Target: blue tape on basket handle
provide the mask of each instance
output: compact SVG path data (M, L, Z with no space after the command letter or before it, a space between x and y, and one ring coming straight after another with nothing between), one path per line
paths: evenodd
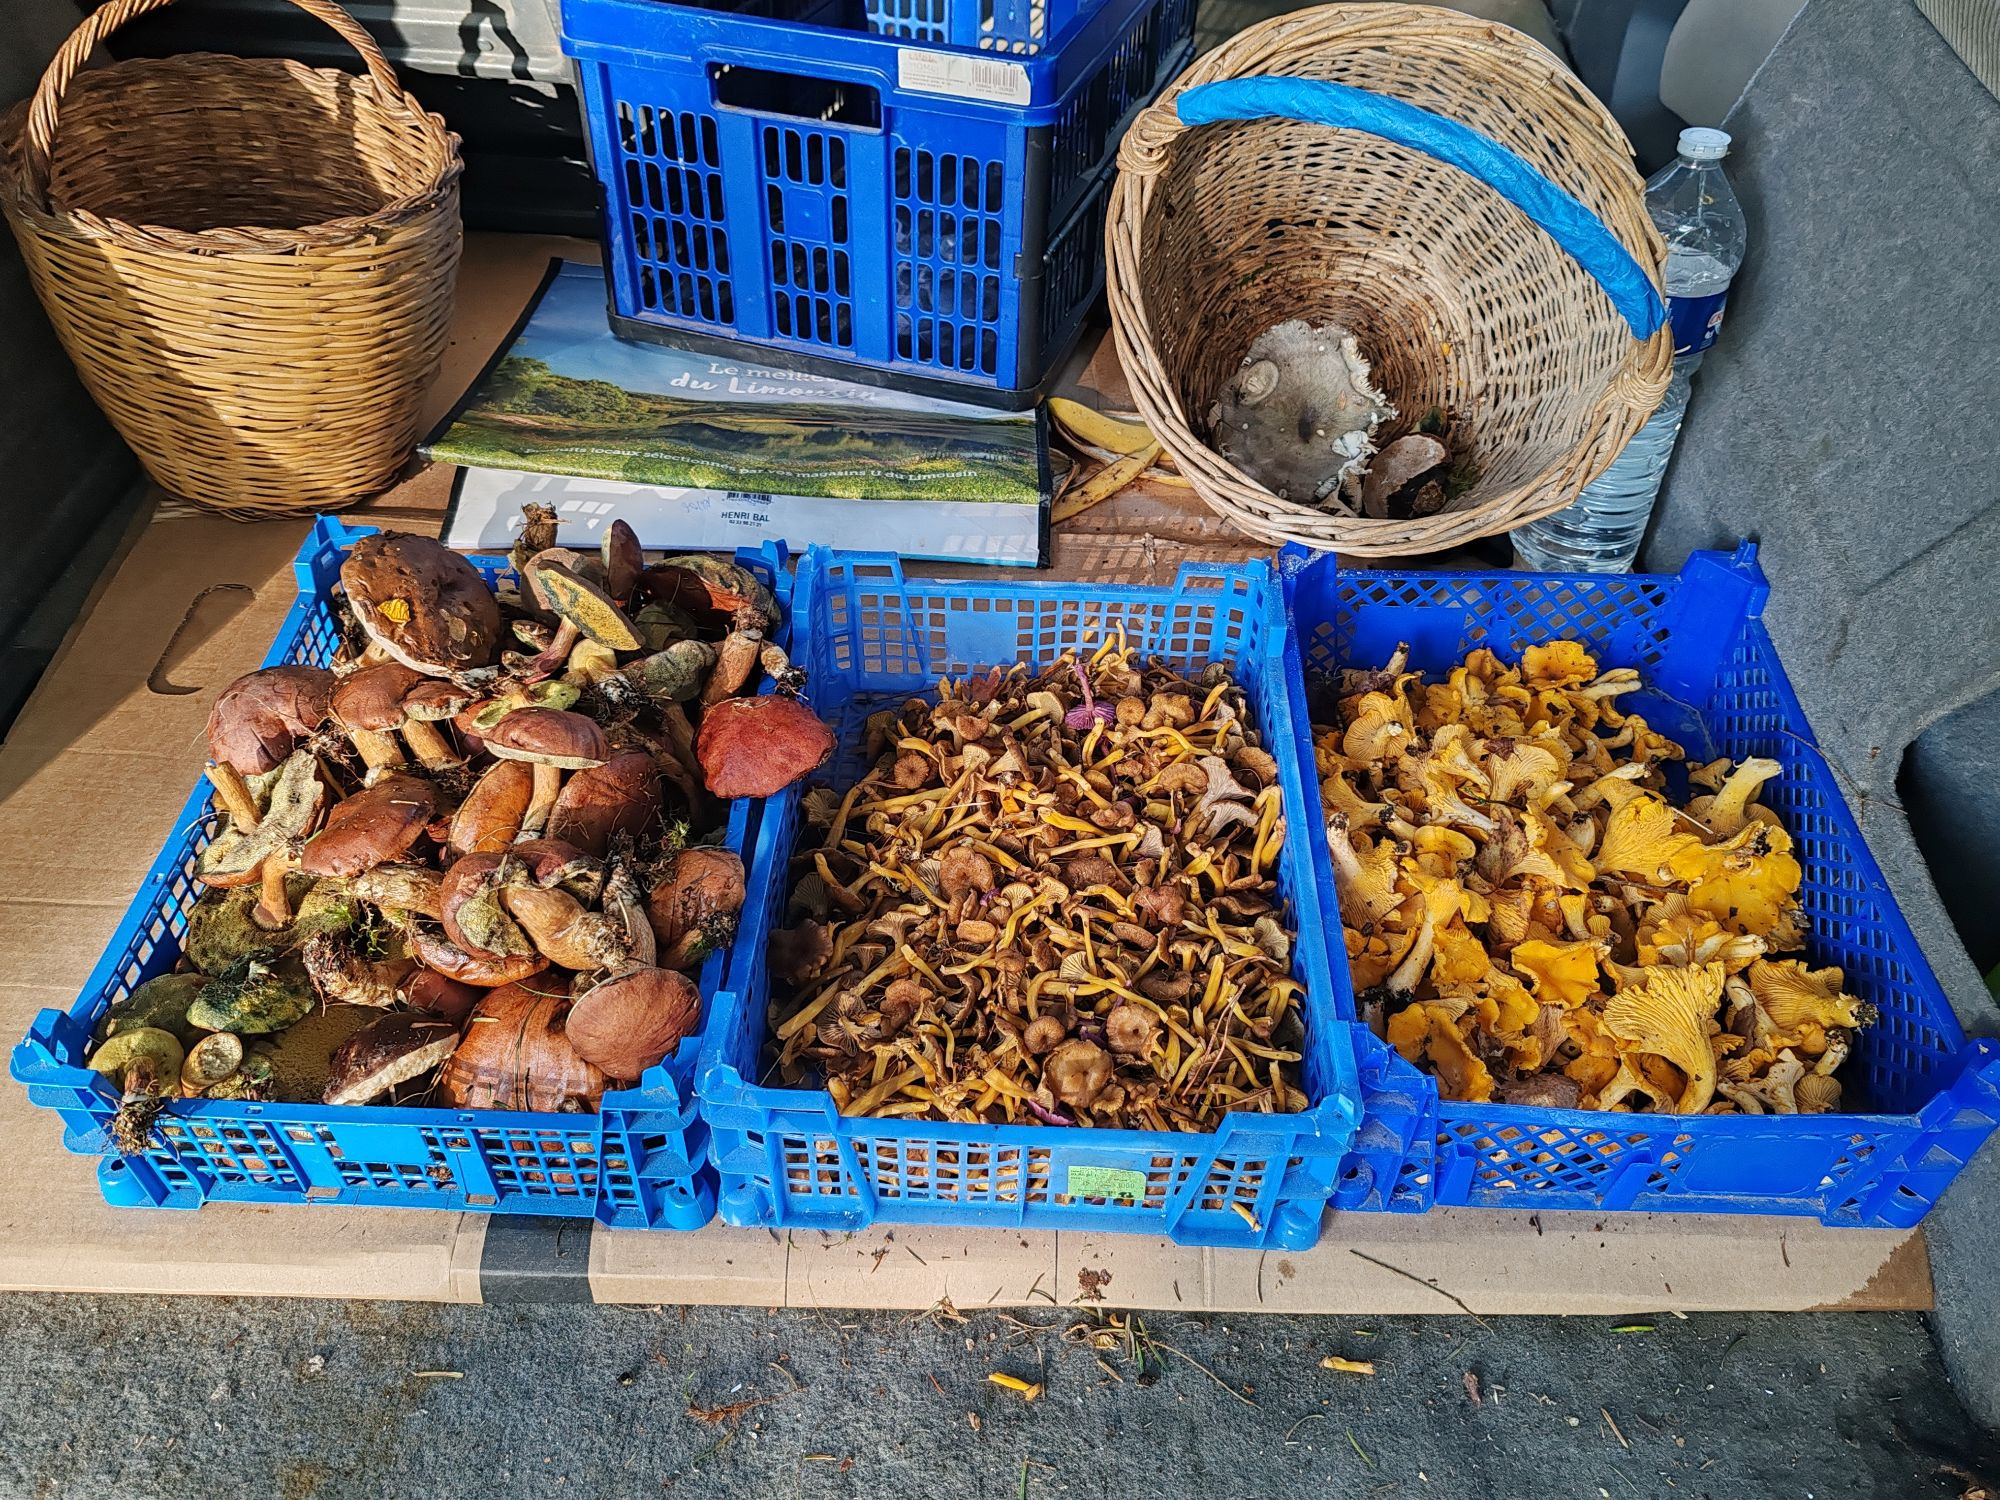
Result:
M1366 132L1449 163L1490 186L1532 218L1582 269L1596 278L1638 339L1649 339L1665 322L1666 310L1657 287L1622 242L1582 202L1554 184L1514 152L1466 125L1397 99L1330 82L1286 77L1260 77L1201 84L1176 96L1177 117L1187 126L1276 117Z

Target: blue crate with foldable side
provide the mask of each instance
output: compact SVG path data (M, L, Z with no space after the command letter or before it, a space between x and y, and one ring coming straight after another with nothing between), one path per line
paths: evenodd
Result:
M1076 18L1046 51L1009 56L958 47L956 21L939 36L872 16L858 0L765 0L729 8L624 0L564 0L564 49L576 59L593 166L603 193L611 322L618 334L1006 407L1028 405L1070 347L1101 287L1104 214L1118 141L1129 121L1190 59L1194 0L1108 0ZM957 7L960 0L882 0L892 8Z
M1298 754L1312 766L1310 726L1317 682L1340 667L1381 665L1406 641L1412 668L1440 676L1479 646L1512 663L1533 643L1568 637L1585 641L1604 667L1636 668L1646 688L1619 701L1688 748L1690 759L1770 757L1784 769L1760 794L1790 833L1801 865L1807 960L1843 969L1848 990L1878 1006L1881 1020L1862 1031L1843 1075L1853 1113L1766 1116L1611 1113L1437 1101L1434 1081L1389 1051L1377 1083L1386 1098L1428 1097L1435 1114L1434 1194L1437 1204L1509 1208L1813 1214L1829 1225L1906 1228L1917 1223L2000 1122L2000 1054L1990 1042L1969 1043L1864 841L1781 666L1760 614L1770 590L1750 544L1732 553L1696 552L1677 576L1345 571L1291 547L1280 560L1299 653L1292 676ZM1338 910L1324 837L1316 845L1321 902ZM1345 966L1336 962L1337 1002L1351 1018L1354 1002Z
M630 1088L608 1092L597 1115L195 1100L176 1101L156 1120L153 1149L140 1156L119 1156L109 1135L119 1095L84 1065L96 1021L108 1005L177 963L188 912L203 892L192 871L216 824L206 781L198 783L168 841L74 1005L41 1012L11 1058L11 1071L36 1103L60 1115L68 1150L102 1158L98 1176L106 1199L119 1206L196 1208L209 1201L334 1203L585 1217L624 1227L698 1228L713 1216L713 1182L692 1087L699 1046L688 1044ZM346 553L369 529L322 517L295 560L299 595L263 664L329 662L339 642L330 596ZM736 555L789 600L783 552L773 545ZM743 800L732 807L727 843L748 859L758 805ZM728 957L717 953L698 975L712 1024ZM490 582L513 581L506 557L472 558Z
M1297 933L1292 970L1305 989L1306 1044L1300 1079L1312 1105L1302 1114L1232 1113L1213 1135L843 1117L826 1091L759 1086L768 1032L765 939L787 909L790 860L801 830L799 787L767 803L728 992L716 1004L723 1024L705 1045L698 1088L719 1175L719 1213L731 1224L854 1230L878 1221L1101 1230L1166 1235L1183 1244L1304 1247L1313 1243L1359 1113L1349 1027L1335 1023L1328 997L1331 980L1308 839L1288 838L1277 874L1277 895ZM836 728L839 749L819 780L844 788L865 774L865 718L877 709L933 692L938 678L984 667L1050 661L1067 649L1088 648L1122 625L1137 654L1188 670L1228 663L1253 707L1262 741L1279 761L1285 814L1293 828L1309 827L1313 812L1296 759L1279 646L1285 628L1277 583L1265 564L1184 567L1173 588L907 579L895 557L814 550L803 560L795 590L794 660L807 669L814 708ZM1131 1199L1078 1192L1123 1187Z

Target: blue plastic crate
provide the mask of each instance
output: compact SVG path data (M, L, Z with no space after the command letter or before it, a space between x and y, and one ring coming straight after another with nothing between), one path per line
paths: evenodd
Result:
M913 15L893 26L865 15L857 0L775 0L731 11L644 0L564 0L564 49L576 59L592 160L603 194L611 316L617 333L1006 406L1028 404L1068 349L1102 286L1102 230L1117 143L1129 121L1190 59L1194 0L1109 0L1078 15L1049 50L1005 57L957 46L967 5L959 0L879 0L880 8L951 12L937 36ZM981 0L982 7L1026 14L1045 0Z
M730 1224L851 1229L882 1221L1160 1233L1185 1244L1304 1247L1313 1243L1359 1112L1350 1027L1334 1022L1309 833L1315 807L1287 748L1294 742L1279 646L1285 629L1278 587L1266 564L1184 568L1173 588L906 579L896 557L814 550L800 563L794 657L808 671L814 708L837 729L838 751L819 779L847 787L865 773L865 717L878 708L932 693L939 676L1018 661L1045 662L1123 625L1138 654L1191 670L1215 661L1230 664L1254 709L1262 738L1280 762L1285 814L1291 828L1278 873L1278 896L1297 932L1293 971L1305 987L1306 1052L1301 1079L1313 1106L1300 1115L1232 1114L1214 1135L1034 1126L990 1126L842 1116L826 1091L758 1086L768 1030L765 938L782 919L789 894L788 865L800 830L800 788L790 789L765 805L745 922L697 1084L720 1180L720 1214ZM1137 1204L1071 1195L1069 1174L1076 1168L1125 1168L1144 1175L1144 1196Z
M629 1089L608 1092L597 1115L191 1100L173 1102L155 1123L155 1148L136 1158L118 1155L108 1133L119 1095L84 1065L96 1020L107 1006L176 963L188 913L203 892L192 871L215 828L210 787L202 780L74 1006L41 1012L12 1056L11 1071L35 1103L61 1115L68 1150L102 1157L98 1179L108 1201L120 1206L196 1208L209 1201L341 1203L595 1218L622 1227L698 1228L713 1216L714 1189L692 1086L700 1049L690 1042ZM371 530L322 516L294 562L299 594L263 664L327 663L339 643L329 597L347 551ZM789 602L782 549L769 543L763 552L736 554ZM758 805L742 800L732 807L727 844L748 859ZM703 965L698 982L710 1005L704 1028L713 1028L728 955L715 954ZM489 581L513 581L506 557L473 557Z
M1296 640L1290 668L1298 755L1311 768L1311 682L1344 666L1379 666L1407 641L1412 668L1440 675L1478 646L1514 662L1527 645L1560 637L1584 640L1605 666L1638 669L1647 688L1620 700L1702 759L1768 757L1784 769L1760 794L1791 834L1802 867L1807 959L1845 970L1848 990L1880 1007L1880 1022L1862 1031L1842 1078L1858 1112L1789 1116L1678 1116L1562 1110L1439 1101L1435 1082L1382 1045L1363 1074L1367 1107L1401 1122L1427 1113L1435 1122L1434 1149L1419 1141L1395 1180L1406 1198L1428 1192L1440 1204L1505 1208L1810 1214L1833 1226L1907 1227L1916 1224L2000 1122L2000 1055L1988 1041L1969 1044L1844 802L1759 617L1769 589L1750 544L1733 553L1696 552L1677 576L1352 572L1289 547L1281 562ZM1355 1206L1398 1207L1375 1188L1395 1166L1384 1155L1349 1161ZM1315 843L1322 903L1332 913L1338 901L1323 835ZM1355 1005L1345 965L1335 961L1336 1002L1350 1019Z

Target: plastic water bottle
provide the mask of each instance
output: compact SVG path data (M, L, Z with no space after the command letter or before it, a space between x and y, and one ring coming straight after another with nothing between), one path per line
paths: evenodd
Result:
M1511 532L1518 566L1542 572L1629 572L1642 540L1687 408L1693 372L1720 329L1729 285L1744 256L1748 231L1742 210L1720 165L1731 139L1719 129L1689 128L1679 135L1679 159L1647 182L1646 201L1653 222L1667 243L1666 295L1674 342L1674 366L1671 382L1659 408L1602 475L1567 508Z

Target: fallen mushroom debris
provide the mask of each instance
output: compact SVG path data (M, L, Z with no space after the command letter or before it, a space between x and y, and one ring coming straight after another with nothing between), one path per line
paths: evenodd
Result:
M1341 672L1333 725L1315 727L1315 754L1353 984L1366 1022L1404 1057L1435 1075L1445 1099L1552 1107L1673 1113L1821 1113L1841 1107L1840 1069L1875 1008L1843 992L1844 973L1801 961L1800 867L1789 833L1757 794L1782 768L1772 759L1718 760L1668 776L1685 751L1617 702L1643 685L1632 669L1603 670L1581 642L1561 640L1528 647L1518 668L1476 649L1440 683L1408 670L1406 646L1380 669ZM1683 776L1693 796L1676 807L1668 789Z
M803 682L775 641L780 606L759 580L735 562L699 555L648 563L629 528L613 521L597 557L555 547L554 513L530 505L511 562L525 589L493 589L475 566L428 537L382 533L362 538L345 560L335 607L345 639L330 667L274 666L240 677L219 695L207 727L220 824L194 872L207 891L189 912L180 971L152 978L107 1009L88 1062L123 1093L116 1134L124 1151L143 1151L154 1116L176 1096L345 1104L430 1102L473 1109L594 1110L608 1085L635 1080L699 1028L702 996L689 976L732 939L745 892L741 859L711 843L726 822L728 789L746 780L778 788L819 764L831 737L792 696ZM711 745L697 736L761 685L773 677L782 726L760 711L755 733Z
M1299 1112L1309 1104L1297 1078L1304 1024L1273 874L1286 832L1276 762L1261 745L1243 692L1218 665L1192 678L1135 660L1121 635L1035 671L1023 664L940 684L935 701L915 697L868 719L869 772L843 794L817 787L803 797L807 833L793 863L789 927L772 935L774 1066L785 1085L826 1087L844 1114L954 1121L1212 1131L1228 1111Z

